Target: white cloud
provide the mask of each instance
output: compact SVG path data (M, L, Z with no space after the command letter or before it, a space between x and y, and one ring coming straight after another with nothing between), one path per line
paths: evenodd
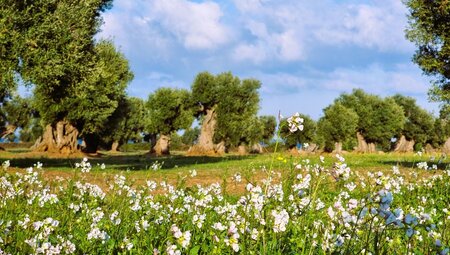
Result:
M257 12L262 6L262 4L263 0L234 0L234 3L237 8L242 12Z
M406 8L399 0L381 0L377 1L370 1L370 4L342 5L337 7L337 11L329 14L330 16L327 22L317 30L315 34L319 40L327 44L353 44L365 48L371 48L383 51L397 51L408 52L412 50L412 44L407 41L404 36L404 30L407 24L406 13Z
M339 91L349 91L354 88L361 88L371 93L386 95L396 93L402 93L412 95L426 94L429 87L429 83L427 79L420 74L416 67L411 64L405 65L399 65L390 70L384 68L378 64L373 64L365 68L359 69L353 69L337 68L332 72L323 75L324 78L318 80L318 85L324 88Z
M216 3L209 1L199 3L186 0L151 0L147 1L139 0L119 0L114 4L118 7L105 14L104 19L101 36L107 37L113 35L118 43L126 47L134 47L138 44L148 45L150 51L154 51L156 54L166 56L170 54L170 48L177 47L173 44L179 43L186 49L191 50L214 49L229 42L234 37L231 31L221 20L223 14L220 6Z
M213 49L228 42L230 38L231 31L220 21L223 14L219 5L213 2L206 2L198 3L185 0L155 0L153 4L153 18L155 22L160 22L164 29L174 34L183 44L187 49Z
M374 0L363 3L352 4L342 1L321 0L312 2L307 0L285 0L281 5L279 1L261 0L234 0L235 5L240 12L240 23L243 28L241 41L233 52L233 59L240 61L248 61L259 64L275 60L288 62L303 61L314 56L312 50L320 44L325 47L346 45L351 47L356 46L366 49L372 49L384 52L412 52L414 46L404 38L404 30L407 24L406 9L400 0Z

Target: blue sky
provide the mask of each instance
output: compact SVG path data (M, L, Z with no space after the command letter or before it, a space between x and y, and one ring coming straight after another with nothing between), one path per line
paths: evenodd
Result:
M156 89L162 86L189 88L196 74L202 71L217 73L229 71L242 78L254 78L262 81L260 114L277 114L279 110L286 116L296 112L308 114L317 120L322 114L322 109L331 103L339 94L350 91L354 88L362 88L368 92L384 96L400 93L414 97L421 106L430 111L438 112L438 104L428 102L427 95L430 78L422 76L422 71L410 61L416 47L404 38L404 30L407 24L406 9L400 0L347 1L329 0L236 0L222 1L156 0L115 0L113 8L104 14L104 24L98 37L111 38L129 60L135 77L128 89L129 95L145 98Z

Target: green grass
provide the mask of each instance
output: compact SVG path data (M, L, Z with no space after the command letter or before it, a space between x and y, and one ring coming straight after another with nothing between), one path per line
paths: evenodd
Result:
M310 159L312 163L319 163L319 154L303 155L293 155L285 153L256 155L254 154L244 156L234 155L227 155L219 157L197 156L184 156L184 152L174 152L173 155L162 157L152 157L143 152L111 154L102 151L98 156L88 157L93 166L103 163L107 165L109 170L141 171L150 170L152 165L156 162L164 162L161 170L168 171L182 171L196 169L207 169L214 171L249 168L250 167L268 166L274 158L281 157L287 161L295 163L305 159ZM417 162L426 161L438 164L439 169L445 169L450 160L447 158L441 158L441 154L425 155L388 153L384 154L369 154L345 153L346 163L356 170L360 169L375 168L382 170L390 169L394 166L411 169L416 168ZM15 151L0 152L0 161L11 160L11 167L25 168L33 165L38 161L42 163L47 170L56 170L65 171L73 169L76 162L80 162L81 158L61 158L31 157L23 153L23 150ZM335 154L322 154L325 158L325 166L329 168L334 160ZM274 162L274 166L280 165L277 159ZM12 153L15 155L11 158Z

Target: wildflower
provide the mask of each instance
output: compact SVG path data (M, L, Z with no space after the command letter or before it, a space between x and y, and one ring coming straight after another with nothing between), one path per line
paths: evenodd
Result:
M77 168L81 168L81 172L83 173L87 173L90 172L90 171L92 167L90 163L89 163L87 158L85 156L82 161L79 163L75 163L75 167Z
M418 164L417 162L417 167L420 169L427 170L428 168L427 162L419 162Z
M289 128L289 131L292 133L296 132L298 130L303 131L304 126L303 125L304 119L300 117L299 113L297 112L292 116L287 119L288 124Z
M197 176L197 171L194 169L189 171L191 177L193 177Z
M274 224L273 229L275 233L284 232L286 229L286 225L288 224L289 220L289 215L285 209L281 210L283 211L272 210L272 212L271 213L274 218Z
M3 162L2 165L3 169L6 170L10 167L10 160L7 160Z
M256 241L258 238L259 233L257 229L253 228L251 232L251 238Z
M242 178L240 174L238 173L237 173L233 176L233 180L237 183L240 183L242 180Z
M181 255L181 251L179 250L178 250L176 245L168 245L167 249L166 250L167 254L170 255Z

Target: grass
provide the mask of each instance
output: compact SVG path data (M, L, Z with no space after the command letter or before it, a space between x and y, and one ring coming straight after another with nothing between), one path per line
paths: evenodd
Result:
M94 171L86 175L86 181L102 186L105 178L111 178L115 175L124 175L132 179L137 184L142 184L146 179L163 180L174 183L189 175L189 171L196 170L198 174L195 178L189 178L187 185L219 183L231 181L232 176L238 173L244 176L253 175L254 179L259 180L264 178L260 175L254 175L255 170L259 170L264 166L269 167L271 164L274 170L286 171L291 165L300 163L307 158L311 164L319 164L321 155L325 158L323 166L330 169L335 159L335 154L292 154L288 153L266 154L257 155L253 154L244 156L230 154L221 157L199 156L185 156L183 151L173 151L171 156L159 157L149 156L146 151L119 153L111 153L102 151L97 155L88 157ZM345 153L346 163L355 171L363 174L369 171L379 171L386 172L391 170L393 166L399 167L401 171L410 171L417 168L417 162L428 161L429 166L436 164L440 170L446 169L450 160L437 153L427 155L390 153L374 154ZM32 166L38 161L44 164L43 177L51 181L56 176L71 177L76 163L81 161L82 157L49 157L44 154L36 154L20 148L0 152L0 162L10 159L12 170L23 169ZM231 192L241 192L244 187L228 187ZM419 177L433 174L429 171L419 171ZM153 170L152 166L156 163L162 164L160 170ZM107 165L105 170L100 169L101 164Z

